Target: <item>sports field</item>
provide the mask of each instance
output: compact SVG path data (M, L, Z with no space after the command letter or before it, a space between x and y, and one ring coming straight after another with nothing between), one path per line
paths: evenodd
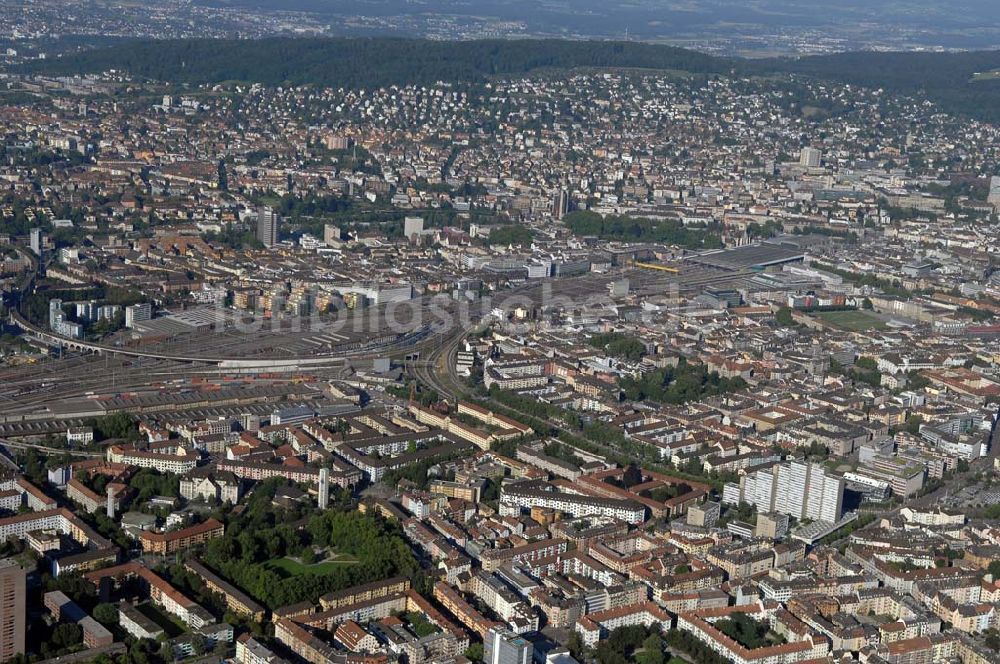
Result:
M818 312L814 315L838 328L849 331L862 331L870 329L884 329L886 326L884 321L877 315L871 312L862 310L847 310L843 311L836 311Z

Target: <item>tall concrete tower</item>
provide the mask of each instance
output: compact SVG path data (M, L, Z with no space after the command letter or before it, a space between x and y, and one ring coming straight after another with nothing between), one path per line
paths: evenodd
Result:
M328 508L329 496L329 483L328 474L329 472L327 468L320 469L318 495L318 504L319 508L324 510Z
M26 571L12 558L0 559L0 662L5 662L20 654L25 653L26 637Z
M804 147L800 152L800 165L809 168L817 168L821 165L822 155L822 151L818 149L810 147Z
M566 189L560 188L554 195L551 208L552 217L556 220L560 220L568 213L569 207L569 194Z
M42 253L42 228L32 228L30 231L30 247L32 251L37 256L41 257Z
M106 505L106 514L110 519L114 519L115 515L114 492L114 488L110 485L106 487L106 496L107 500Z
M997 207L1000 207L1000 176L991 176L989 190L987 201Z
M266 247L273 247L278 241L280 217L269 207L261 206L258 210L257 215L256 238Z

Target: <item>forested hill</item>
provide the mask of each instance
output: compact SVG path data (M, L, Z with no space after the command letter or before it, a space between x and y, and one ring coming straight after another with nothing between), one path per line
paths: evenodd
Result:
M475 83L495 75L522 75L543 69L622 68L683 71L696 74L758 74L795 73L833 81L882 88L890 92L923 96L939 104L943 110L1000 123L1000 51L949 53L891 53L859 52L822 56L752 60L721 58L670 46L630 42L544 40L496 40L451 42L390 38L269 38L258 40L217 40L205 39L131 42L25 65L21 71L29 73L68 74L100 72L109 69L123 69L136 76L175 83L199 84L237 81L276 85L314 84L333 87L370 88L398 84L428 84L440 80L458 83Z
M1000 124L1000 51L972 51L951 53L905 52L854 52L794 59L770 59L747 62L756 70L804 74L812 77L874 88L881 88L890 92L926 97L948 112L969 116Z
M235 81L255 82L267 85L312 84L336 87L379 87L395 84L428 84L439 80L453 82L476 82L493 75L520 75L544 68L615 67L681 70L698 73L724 73L732 62L692 51L673 47L636 43L547 40L498 40L447 42L414 39L368 38L357 39L269 38L258 40L218 40L206 39L132 42L29 65L24 71L57 74L100 72L109 69L125 69L133 75L156 80L195 84Z

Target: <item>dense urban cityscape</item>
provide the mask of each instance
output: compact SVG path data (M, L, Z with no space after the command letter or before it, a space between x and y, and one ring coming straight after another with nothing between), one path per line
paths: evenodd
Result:
M1000 661L1000 130L981 96L1000 70L969 72L980 87L949 100L944 83L928 93L792 72L710 69L693 53L681 67L567 66L541 58L517 74L486 46L475 66L498 74L476 77L443 61L440 77L366 86L360 56L349 84L275 82L232 75L232 61L194 62L174 80L132 73L143 57L79 75L48 67L38 45L77 16L42 1L0 10L0 21L29 46L8 49L0 84L0 662L68 664L724 664L988 664ZM81 11L77 33L105 37L261 37L286 29L328 35L328 28L289 11L282 29L235 4L175 2L152 14L102 3ZM284 42L261 42L274 67L311 58ZM373 76L406 77L405 65L366 62Z

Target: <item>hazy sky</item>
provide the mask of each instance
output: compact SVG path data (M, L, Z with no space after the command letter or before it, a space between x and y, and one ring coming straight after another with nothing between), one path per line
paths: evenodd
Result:
M528 33L556 36L614 38L625 37L654 40L709 37L719 39L767 34L813 34L843 40L852 47L881 46L885 43L972 49L1000 46L1000 0L622 0L332 0L194 0L205 5L234 8L305 11L329 16L422 17L441 15L496 18L523 23Z

